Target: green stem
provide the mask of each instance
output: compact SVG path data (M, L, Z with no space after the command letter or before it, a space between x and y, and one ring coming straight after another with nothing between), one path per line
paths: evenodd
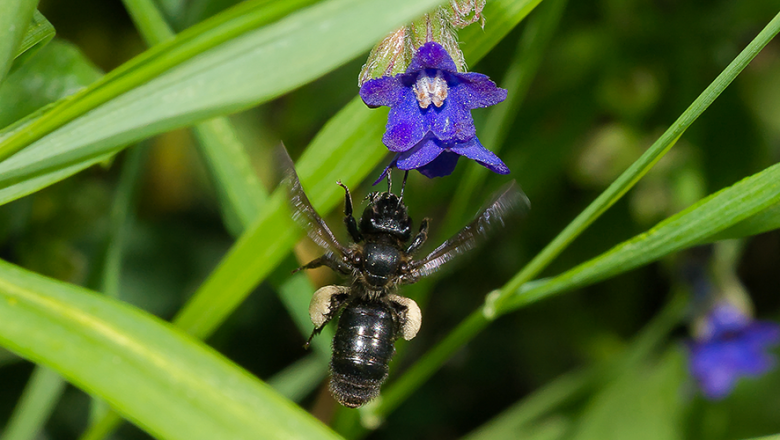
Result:
M595 200L584 210L527 265L501 289L502 297L506 297L536 276L545 268L575 239L591 224L616 202L668 152L687 129L714 101L747 65L780 30L780 14L777 14L770 22L682 114L645 153L624 172Z

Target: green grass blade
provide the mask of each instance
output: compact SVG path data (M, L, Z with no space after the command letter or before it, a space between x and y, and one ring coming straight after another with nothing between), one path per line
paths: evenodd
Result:
M284 195L276 191L259 217L233 247L178 315L174 321L187 331L199 337L207 337L243 300L253 287L263 280L287 253L302 234L290 219ZM343 191L335 183L338 179L350 186L359 183L382 159L387 152L380 142L387 115L387 110L368 110L359 98L355 98L328 122L312 142L296 165L302 184L314 206L321 213L330 212L343 198ZM507 0L489 2L485 14L492 13L497 16L506 13L495 27L487 27L478 43L464 45L464 52L469 62L477 62L479 54L484 54L526 16L535 1L518 2Z
M665 220L646 232L618 245L601 255L545 282L540 286L529 289L517 289L511 295L499 298L496 303L485 307L495 307L495 313L502 314L555 294L591 284L656 260L664 256L706 241L709 237L762 211L780 202L780 164L776 164L704 199L683 211Z
M224 219L229 230L237 237L256 218L268 199L268 194L258 178L252 166L250 157L229 119L222 116L199 124L193 129L198 141L198 145L211 176L217 190Z
M0 440L32 440L36 438L44 426L64 389L66 384L57 373L43 366L37 366L28 382L24 392L15 409L2 435Z
M95 85L58 105L21 129L0 135L0 157L5 157L29 145L12 159L0 163L0 202L7 202L62 177L64 167L71 173L114 154L126 145L155 134L212 117L245 109L276 97L320 76L367 50L372 43L394 27L434 6L439 0L400 0L390 3L379 0L328 0L279 18L299 5L304 0L271 2L272 7L252 10L213 30L193 35L194 31L184 32L173 40L146 51L153 54L128 63L134 67L120 67ZM261 28L244 28L268 23ZM36 179L35 185L29 185L29 179Z
M749 218L738 223L707 239L712 242L721 240L741 238L759 234L780 228L780 204L770 207L763 211Z
M115 431L120 426L123 421L122 417L114 411L109 411L93 422L79 439L80 440L101 440L105 438Z
M155 4L149 0L123 0L123 3L140 34L148 46L154 46L158 44L175 39L175 33L167 23Z
M5 159L35 141L82 115L177 66L193 57L214 48L255 28L275 21L311 2L304 0L295 0L282 3L263 0L257 0L244 3L190 29L168 44L160 45L154 49L146 51L108 74L98 82L81 92L71 100L63 101L32 123L24 135L15 135L5 138L0 145L0 160Z
M12 72L16 70L19 66L23 64L39 50L48 44L54 37L56 32L53 26L37 9L33 14L32 21L17 50L17 58L11 68Z
M101 293L113 298L120 298L120 284L122 261L127 236L134 216L133 207L148 148L144 145L137 145L126 152L110 213L108 237L107 237L103 260L98 271L100 279L95 284Z
M0 343L31 360L48 366L85 391L102 397L124 416L155 436L167 439L256 439L260 433L267 438L338 438L331 431L301 409L208 347L178 331L170 325L136 309L84 289L46 278L0 261Z
M0 127L5 127L55 101L70 95L99 79L103 74L72 44L59 40L54 40L39 51L24 64L10 74L0 88Z
M323 381L329 370L328 360L319 355L315 354L306 357L289 366L284 370L270 378L267 383L282 395L293 401L299 401L308 394Z
M2 30L2 38L0 38L0 83L2 83L12 64L15 58L24 51L20 49L20 44L27 32L37 6L37 0L0 0L0 30Z
M761 50L780 30L780 14L777 14L767 25L698 97L643 155L636 161L584 210L523 269L509 282L504 292L512 292L537 275L591 224L616 202L668 152L687 129L711 104Z

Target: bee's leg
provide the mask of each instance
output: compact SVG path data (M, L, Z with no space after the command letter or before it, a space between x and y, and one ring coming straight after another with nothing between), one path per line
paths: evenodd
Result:
M350 287L332 285L320 288L314 294L309 306L309 312L310 318L315 327L311 335L308 339L304 347L308 348L310 342L315 335L320 333L329 321L333 319L349 297Z
M331 268L331 269L344 275L349 275L353 269L349 265L329 252L326 254L292 271L292 274L304 269L312 269L324 266Z
M346 225L348 231L354 242L357 243L363 240L362 234L360 232L358 228L357 223L353 215L353 206L350 192L346 185L345 185L339 181L336 183L345 189L345 216L344 221Z
M414 238L409 246L406 251L406 254L412 255L420 249L427 239L428 232L429 226L429 218L424 218L421 223L420 228L418 234Z
M416 302L411 299L390 293L387 298L395 309L399 316L401 325L400 334L405 340L410 340L414 338L420 329L421 323L421 312Z

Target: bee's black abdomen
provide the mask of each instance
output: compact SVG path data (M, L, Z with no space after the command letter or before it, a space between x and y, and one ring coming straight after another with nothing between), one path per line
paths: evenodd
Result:
M331 373L330 390L335 399L343 405L353 408L361 406L376 397L388 373L388 364L395 351L393 344L397 333L397 325L390 307L382 302L355 301L343 310L333 342L333 354L331 364Z

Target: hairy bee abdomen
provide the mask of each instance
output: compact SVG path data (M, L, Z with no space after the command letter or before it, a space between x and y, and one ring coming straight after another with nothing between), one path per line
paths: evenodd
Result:
M330 390L334 398L344 406L355 408L363 405L377 396L381 386L388 374L388 364L395 351L394 342L397 331L397 324L391 308L382 302L368 302L356 301L343 309L333 341L333 354L331 362L331 373Z

